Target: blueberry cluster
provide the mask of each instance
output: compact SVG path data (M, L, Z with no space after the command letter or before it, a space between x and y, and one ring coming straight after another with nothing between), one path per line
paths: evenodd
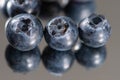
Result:
M51 59L50 56L53 58L53 57L57 58L58 63L63 63L64 61L60 61L59 62L60 56L62 60L68 56L66 60L66 66L63 67L63 69L68 67L72 65L73 60L74 59L70 56L74 54L69 54L67 53L72 53L77 50L78 50L76 54L81 53L77 55L83 56L81 57L77 57L78 61L84 60L83 61L81 62L87 61L92 58L93 60L93 56L88 57L93 51L93 53L96 53L96 49L95 51L94 48L99 50L97 51L103 51L100 48L106 44L111 34L111 27L107 19L102 15L95 13L95 4L94 0L40 0L5 0L4 7L4 14L5 12L8 17L10 17L7 21L5 26L5 30L7 38L11 46L18 50L22 51L18 53L19 55L23 55L19 53L24 53L23 51L25 51L25 53L28 53L27 51L33 52L34 49L38 51L39 50L35 49L41 41L43 37L43 35L45 39L49 47L50 48L45 48L49 51L52 50L50 55L47 51L44 51L43 60L43 62L48 64L46 67L53 70L52 65L56 65L58 71L59 73L59 67L56 61L55 64L53 62L51 66L47 66L55 59ZM44 28L40 18L46 19L47 15L51 18L52 15L52 18L47 24ZM58 17L58 15L62 9L64 11L61 16L60 14ZM81 47L81 51L80 48L81 42L85 48ZM85 57L87 56L87 59L83 60L85 55ZM89 66L89 63L84 64ZM87 54L89 50L90 54ZM99 52L101 53L105 53L105 51L103 52ZM58 53L59 54L54 54L54 53ZM36 61L39 62L39 59ZM36 51L35 54L37 54L38 55ZM55 56L59 55L59 57ZM65 57L61 57L63 55ZM92 52L91 53L91 48L92 50ZM20 67L15 67L18 68Z
M32 13L39 12L40 10L38 6L40 6L39 1L40 0L8 0L7 5L7 11L9 16L15 16L11 18L6 22L6 24L5 29L7 38L11 45L15 48L22 51L26 51L34 49L39 43L44 35L46 41L50 47L57 50L64 51L72 49L79 37L82 43L83 42L85 45L96 48L99 47L104 46L108 40L110 36L111 32L111 28L108 21L107 20L103 15L95 14L93 10L92 12L93 9L87 9L86 6L89 6L93 4L94 2L95 1L73 0L69 2L74 4L69 4L65 7L71 7L64 10L71 14L67 16L69 16L70 17L62 16L56 17L49 21L48 23L43 30L43 26L41 22L37 17L32 15ZM77 21L79 21L79 24L77 24L73 21L75 17L71 19L72 15L71 15L74 11L74 8L77 8L77 3L78 5L82 4L81 5L79 12L80 16L78 16ZM44 0L42 1L48 3L53 3L53 2L57 4L58 2L63 8L63 4L65 6L69 1L64 2L66 1L65 0L61 1L57 0ZM71 13L69 9L73 9L73 12ZM77 13L75 16L76 16L79 14Z

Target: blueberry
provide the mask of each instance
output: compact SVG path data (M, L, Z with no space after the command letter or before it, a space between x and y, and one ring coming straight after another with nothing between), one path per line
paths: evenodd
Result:
M23 13L28 13L36 15L38 15L40 10L40 1L38 0L9 0L7 4L7 12L10 17L12 17L18 14Z
M41 40L43 36L43 30L42 25L39 19L38 20L35 16L28 14L20 14L16 16L7 21L6 26L6 35L9 42L13 47L19 50L23 51L27 51L32 49L36 47Z
M0 13L1 13L6 17L8 17L7 10L6 11L6 6L8 2L8 0L1 0L0 3Z
M82 48L78 50L80 51L76 52L75 56L76 54L76 58L78 62L82 65L87 68L96 68L100 66L105 62L106 58L106 50L105 46L99 47L100 48L95 48L89 47L83 44L81 47Z
M96 9L95 2L84 2L86 3L78 2L71 2L66 6L65 11L66 16L70 17L77 23L78 23L82 20L86 18L91 15L91 14L95 12Z
M63 16L59 16L61 17L57 17L53 19L49 22L45 28L44 34L46 42L47 42L49 46L57 50L58 50L62 51L71 49L75 44L76 40L77 42L78 36L78 30L76 25L70 18Z
M40 52L38 47L37 47L32 50L23 52L24 51L20 51L14 48L9 45L8 45L6 49L6 53L5 56L8 64L11 69L15 72L22 73L26 73L36 69L39 65L40 61L41 57L40 59Z
M81 47L81 40L79 38L78 40L75 44L72 49L73 52L77 52Z
M62 13L62 8L61 7L58 3L54 2L42 2L41 10L40 15L41 18L44 19L50 19L59 15L60 15L61 11Z
M44 2L51 2L49 3L54 2L58 3L61 7L65 7L69 2L71 0L41 0Z
M94 48L102 46L106 44L110 36L111 32L111 27L106 18L102 15L92 14L92 15L80 22L78 27L79 29L79 35L81 39L84 43L85 44L89 46L94 47Z
M47 70L51 73L55 75L61 75L66 72L70 69L74 61L74 57L75 58L72 51L71 50L65 51L58 51L53 49L49 47L46 47L43 52L42 58L43 62L44 65Z

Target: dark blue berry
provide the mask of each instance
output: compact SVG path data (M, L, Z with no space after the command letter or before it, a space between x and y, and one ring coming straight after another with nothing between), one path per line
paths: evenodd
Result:
M8 1L9 0L1 0L0 3L0 13L1 13L6 17L8 17L7 8L6 9Z
M49 47L46 47L43 52L42 58L43 62L44 65L47 70L51 73L56 75L60 75L64 73L70 69L74 61L74 56L72 51L71 50L67 51L58 51L53 49Z
M24 51L20 51L14 48L9 45L8 45L6 49L6 56L5 54L7 62L10 68L14 71L20 73L26 73L31 71L35 69L39 66L40 60L41 59L40 56L40 52L38 48L39 47L37 47L32 50L23 52Z
M62 16L58 17L57 17L53 19L49 22L45 28L45 32L44 33L45 39L50 47L54 48L54 49L62 51L66 50L70 50L75 44L78 38L78 30L76 25L70 18Z
M10 17L12 17L18 14L23 13L28 13L36 15L38 15L40 10L40 1L38 0L9 0L7 4L7 12Z
M74 52L78 51L81 47L81 40L79 38L78 40L73 47L72 50Z
M81 47L82 48L78 50L80 51L76 52L75 56L76 54L76 58L79 63L87 68L93 68L98 67L103 64L106 59L106 50L105 46L104 46L97 48L92 48L87 46L83 44Z
M78 23L82 20L88 17L89 16L93 13L94 13L96 9L95 2L84 2L86 3L78 2L73 2L75 1L71 2L66 6L65 11L66 16L70 17L77 23Z
M92 47L96 47L94 48L102 46L106 44L109 38L111 33L111 29L110 25L107 20L103 15L92 14L92 15L80 22L78 27L79 29L79 35L81 39L84 43L85 44Z
M22 51L26 51L30 50L34 48L38 45L41 40L43 36L43 30L42 25L39 19L32 15L28 14L20 14L14 17L9 20L8 21L6 24L6 35L9 42L13 47L17 49Z

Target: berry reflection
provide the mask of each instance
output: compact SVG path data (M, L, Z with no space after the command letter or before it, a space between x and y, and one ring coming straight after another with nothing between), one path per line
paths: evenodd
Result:
M53 49L49 47L46 47L43 52L42 58L43 62L44 65L47 70L51 73L55 75L59 76L68 71L71 67L74 61L74 57L73 52L69 50L70 51L58 51Z
M39 47L37 47L32 50L23 52L24 51L20 51L14 48L9 45L8 45L6 49L6 53L5 54L6 60L10 68L15 72L22 73L26 73L31 71L35 69L39 66L40 60L40 52L38 48Z
M95 68L100 66L105 62L106 56L106 50L105 46L97 48L92 48L87 46L83 44L82 43L81 49L77 52L76 52L75 56L76 54L76 58L78 62L79 63L87 68Z

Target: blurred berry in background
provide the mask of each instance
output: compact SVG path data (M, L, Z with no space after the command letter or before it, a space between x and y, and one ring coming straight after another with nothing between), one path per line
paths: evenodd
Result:
M6 8L7 10L6 6L7 8L7 4L8 0L0 0L0 12L6 17L8 17L8 14Z
M91 14L95 12L96 8L95 3L94 1L90 2L77 2L71 1L66 7L64 11L65 11L66 16L70 17L77 23L78 23L82 20L86 18L91 15Z
M8 16L6 17L12 17L18 14L23 13L27 13L35 15L38 15L40 11L40 8L41 4L40 0L3 0L2 4L4 1L3 8Z

